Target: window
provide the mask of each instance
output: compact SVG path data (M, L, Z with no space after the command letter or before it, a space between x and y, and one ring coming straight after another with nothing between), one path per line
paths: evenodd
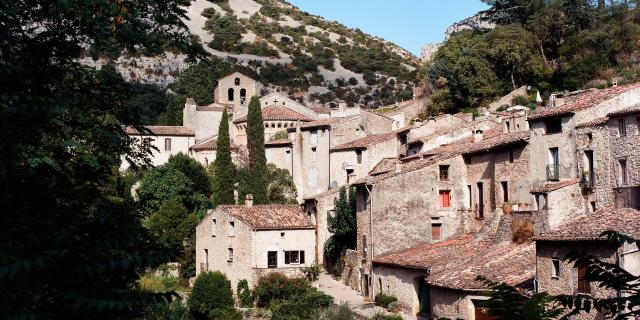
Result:
M317 130L312 130L310 134L310 141L312 145L316 145L318 141L318 137Z
M358 149L360 150L356 150L357 164L361 164L362 162L362 150Z
M619 136L625 136L626 134L626 124L625 119L618 119L618 132Z
M235 78L234 82L236 86L237 85L240 85L240 78Z
M550 148L548 154L549 159L549 163L547 166L547 180L552 181L560 180L559 179L559 152L557 147L553 148Z
M591 143L593 139L593 134L591 133L587 133L587 138L589 143Z
M312 153L312 161L316 161L317 159L317 155L316 151L317 151L316 147L312 147L311 149Z
M367 241L366 235L363 235L362 238L362 253L365 258L367 254L367 244L366 239Z
M509 121L505 121L505 131L506 133L510 133L510 125Z
M440 190L439 193L439 199L440 207L443 208L450 208L451 206L451 191L449 190Z
M281 232L280 234L281 238L284 238L285 236L285 232ZM310 216L310 213L309 214Z
M552 278L559 278L560 274L561 260L556 258L555 258L553 259L552 260Z
M627 168L627 164L626 159L622 159L624 160L619 160L619 181L621 186L626 186L628 182Z
M503 202L506 203L509 201L509 196L508 183L507 181L503 181L501 182L500 182L503 194Z
M277 268L277 252L275 251L268 251L268 264L267 262L268 268Z
M590 283L585 279L586 275L587 268L584 266L580 267L577 267L577 292L579 293L586 294L590 294Z
M170 138L165 138L164 143L164 149L166 152L170 152L172 147L172 142Z
M240 101L242 105L244 105L246 101L246 88L245 90L244 88L240 90Z
M558 133L562 132L562 123L561 118L551 118L553 119L548 119L544 121L545 127L545 133L547 134L551 134Z
M226 261L231 262L233 261L233 248L228 248L228 260Z
M349 184L352 176L354 175L354 169L346 169L346 183Z
M595 201L591 201L590 203L592 211L593 212L595 212L597 210L596 203Z
M480 219L484 218L484 201L483 196L484 192L483 187L483 183L478 181L477 186L477 207L478 205L477 210L476 216Z
M438 241L442 239L442 222L438 219L440 218L436 219L432 218L431 233L431 237L432 241Z
M229 88L228 91L228 101L234 101L234 90L233 88Z
M212 223L211 228L212 237L215 237L216 235L217 223L216 219L212 219Z
M305 256L304 251L285 251L285 264L304 264L305 262Z
M470 208L474 207L473 206L473 202L472 187L471 185L467 185L467 190L469 199L468 206Z
M512 163L514 162L514 153L513 149L509 149L509 162Z
M208 263L209 259L208 249L204 249L204 267L202 263L201 264L201 272L205 272L208 271Z
M440 165L439 168L439 177L440 181L449 181L449 165Z
M229 224L228 236L229 236L233 237L234 235L234 229L235 225L234 221L230 221Z

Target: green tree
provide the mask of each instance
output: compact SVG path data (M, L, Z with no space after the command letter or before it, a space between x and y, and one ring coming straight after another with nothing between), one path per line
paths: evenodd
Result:
M0 50L0 122L3 134L0 144L0 199L5 206L0 222L3 228L0 238L0 281L5 292L0 298L0 319L114 319L135 317L145 304L159 296L136 291L135 282L145 269L155 267L173 258L153 246L133 203L121 198L122 193L114 183L113 169L119 166L122 157L139 161L149 150L135 151L121 126L139 123L122 105L105 103L117 99L119 87L108 81L102 83L94 71L78 63L83 52L108 58L122 52L156 54L171 46L188 53L193 44L183 23L185 0L95 1L57 1L39 2L15 0L0 2L2 32Z
M297 194L296 188L291 175L288 170L284 169L278 168L273 164L268 164L267 167L268 193L269 203L278 204L296 204L297 202L296 198Z
M164 202L157 212L152 213L145 222L145 226L149 229L151 234L161 246L175 252L182 252L183 244L191 239L194 233L195 228L198 223L197 217L191 213L179 202L174 199L171 199Z
M266 158L264 146L264 125L262 120L261 105L258 97L254 96L249 103L247 123L247 137L248 161L245 177L241 183L245 184L243 188L245 194L253 194L254 203L259 204L269 204Z
M225 108L220 122L219 131L217 139L216 158L214 162L213 189L213 202L215 206L226 204L235 204L234 191L234 186L236 179L236 168L232 161L229 132L228 114L226 108Z
M185 175L192 183L192 188L194 192L202 194L206 196L210 196L212 192L212 187L205 168L197 161L193 158L182 153L178 153L169 157L169 159L165 165L169 170L174 169Z
M335 262L345 249L351 249L355 248L357 239L356 208L355 188L351 187L348 189L341 186L338 197L334 202L335 215L328 217L328 229L332 234L325 244L325 254L330 262Z
M141 181L141 185L137 192L142 206L148 213L157 211L164 202L168 200L175 200L193 209L190 199L193 194L193 184L184 174L177 170L163 166L159 166L146 173Z
M217 272L206 272L202 273L196 278L188 303L190 310L196 314L206 317L211 313L220 310L225 310L232 309L234 305L233 294L230 282L224 274Z

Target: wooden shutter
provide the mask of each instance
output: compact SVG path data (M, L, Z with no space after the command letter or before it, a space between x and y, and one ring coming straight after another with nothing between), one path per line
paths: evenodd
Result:
M432 240L440 240L441 238L441 224L432 224Z
M299 256L300 264L304 264L305 262L305 253L304 251L300 251Z
M581 293L590 294L590 286L589 282L584 279L586 275L587 269L586 267L579 267L578 270L578 292Z
M285 251L285 264L290 264L290 251Z
M440 206L443 208L449 208L450 206L450 202L451 198L450 197L450 191L448 190L441 190L439 193L439 198Z

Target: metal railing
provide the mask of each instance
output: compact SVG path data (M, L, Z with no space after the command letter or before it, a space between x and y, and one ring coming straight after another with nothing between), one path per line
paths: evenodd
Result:
M559 180L559 165L557 164L548 164L547 167L547 180L551 181L555 181Z

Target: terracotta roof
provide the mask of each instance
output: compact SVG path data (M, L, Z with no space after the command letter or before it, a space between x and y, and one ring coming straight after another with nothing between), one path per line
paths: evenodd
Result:
M395 165L396 161L399 161L395 158L384 158L378 162L368 174L373 176L378 175L392 171L395 169Z
M349 151L347 150L365 149L376 144L385 142L396 138L397 134L396 130L391 132L382 133L378 134L372 134L359 139L336 146L331 148L329 152Z
M569 180L557 182L548 182L539 187L533 188L532 188L530 192L533 193L547 193L553 191L572 185L576 184L580 181L577 179L571 179Z
M124 127L125 132L129 135L146 135L169 136L195 136L195 133L190 129L186 127L182 126L142 126L150 132L142 132L142 133L135 128L131 126Z
M280 139L276 140L268 141L265 142L265 146L275 146L290 145L292 144L292 140L286 138L284 139Z
M640 83L634 83L626 85L599 90L589 90L582 94L576 99L557 107L546 107L543 111L531 114L528 118L528 120L534 120L571 113L589 108L623 93L640 87Z
M524 142L529 139L529 131L523 131L519 132L501 134L491 138L487 138L480 141L471 145L470 148L464 151L463 154L470 154L482 152L486 152L492 150L506 146Z
M278 105L270 105L262 108L262 119L269 121L284 120L299 121L309 121L313 120L306 116L292 110L286 107ZM247 122L247 116L246 116L240 118L233 121L234 125L236 123Z
M600 117L602 118L597 118L593 120L576 125L575 128L591 128L602 125L607 123L609 119L608 117Z
M495 244L491 241L476 241L472 235L467 234L456 238L437 243L423 245L396 252L380 255L374 258L374 264L379 265L430 271L426 281L433 285L460 290L483 289L483 284L475 280L478 275L482 275L496 281L506 282L511 285L517 285L525 283L535 276L535 243L517 244L509 242Z
M222 205L217 208L236 218L246 223L256 230L287 230L314 229L314 227L306 217L299 205L255 205L251 207L244 205Z
M336 123L345 118L327 118L325 119L320 119L313 121L308 122L301 125L301 129L313 128L324 127L330 127L331 125ZM290 130L296 128L289 128Z
M636 104L636 105L631 106L620 110L609 113L608 116L618 116L630 114L640 113L640 104Z
M189 149L196 151L211 150L216 150L217 148L217 136L212 136L214 137L207 138L198 142ZM238 148L239 147L232 142L231 141L230 146L231 150L237 150Z
M599 236L603 231L616 231L626 235L637 237L640 236L640 212L634 209L624 208L626 209L604 208L595 212L582 215L570 220L554 229L540 234L536 238L537 241L575 241L598 240L606 240Z

